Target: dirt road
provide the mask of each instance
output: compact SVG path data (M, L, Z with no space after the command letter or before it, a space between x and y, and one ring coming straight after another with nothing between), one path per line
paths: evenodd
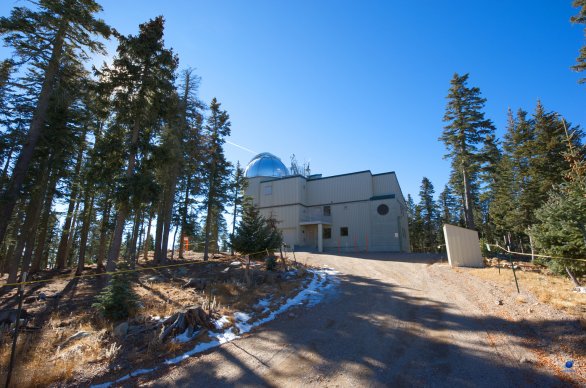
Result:
M338 271L339 283L333 294L311 309L299 307L251 333L246 337L224 345L208 353L134 383L156 386L277 386L281 387L320 386L360 387L367 386L462 386L479 387L562 386L579 381L581 375L565 371L543 355L548 352L549 341L538 332L556 327L569 329L568 338L579 341L583 336L572 338L575 322L555 316L518 321L507 318L511 310L503 310L514 301L493 287L454 270L425 256L371 253L358 257L307 254L296 259L318 266L326 265ZM504 307L494 302L502 299Z

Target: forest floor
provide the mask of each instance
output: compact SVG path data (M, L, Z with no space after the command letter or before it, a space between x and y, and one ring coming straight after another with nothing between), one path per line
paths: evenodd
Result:
M71 279L73 274L49 272L42 273L36 278L48 281L25 286L24 307L28 318L26 327L19 333L16 364L12 377L12 385L20 387L35 386L87 385L91 382L107 379L114 380L140 368L155 368L164 360L170 360L192 349L195 343L208 343L214 332L200 326L189 338L186 333L178 333L161 340L161 332L172 323L165 319L189 308L201 307L211 322L235 338L244 325L234 315L240 311L256 312L260 318L266 318L269 312L276 309L305 288L316 275L299 263L277 261L277 270L267 272L264 261L251 261L247 281L245 260L219 254L204 262L201 254L187 252L183 261L173 260L167 264L187 264L170 268L144 270L130 275L132 287L138 297L138 310L129 320L114 322L104 319L93 306L96 296L108 283L107 276L93 276ZM10 326L5 324L0 330L0 383L4 384L10 357L12 338ZM0 296L0 313L17 307L16 289ZM154 264L150 261L138 263L138 268L145 269ZM96 268L87 266L83 275L96 274Z

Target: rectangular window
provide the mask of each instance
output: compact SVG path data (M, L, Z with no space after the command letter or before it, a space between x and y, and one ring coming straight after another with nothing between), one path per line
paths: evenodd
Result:
M341 227L340 230L340 235L343 236L348 236L348 227Z
M331 216L331 207L329 206L324 206L323 209L323 215L326 216Z
M323 230L323 239L331 239L331 228L327 227L326 226Z
M270 185L266 185L268 186L264 186L264 195L272 195L272 186Z

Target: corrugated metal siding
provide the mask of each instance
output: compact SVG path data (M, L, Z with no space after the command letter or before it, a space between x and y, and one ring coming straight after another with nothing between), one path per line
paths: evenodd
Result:
M370 232L369 211L369 202L359 202L337 205L332 205L331 209L332 219L332 227L331 239L324 239L324 248L333 249L339 249L345 251L362 251L366 250ZM341 236L341 227L348 227L348 236Z
M394 174L386 174L382 175L373 176L373 196L386 195L396 193L393 189L393 180Z
M324 179L313 180L307 181L307 205L311 206L316 205L340 202L344 202L369 199L372 195L372 183L370 173L364 172L365 173L354 174Z
M397 221L398 214L397 213L398 205L396 199L390 199L386 200L370 201L371 227L371 236L372 242L370 245L370 249L374 251L401 251L401 237ZM389 213L385 215L378 214L377 208L382 204L389 206Z
M331 205L331 216L318 218L323 222L331 222L331 239L324 239L324 248L329 250L352 251L376 250L381 251L409 251L409 245L407 220L404 202L396 176L392 173L373 176L368 172L352 174L315 180L306 180L300 177L295 177L261 183L264 178L250 178L247 194L253 196L255 205L261 207L261 214L267 217L272 216L280 222L279 227L283 232L287 244L315 248L317 244L317 225L298 225L302 221L307 221L311 214L323 214L323 205ZM382 203L388 204L391 212L383 218L377 213L377 206ZM395 194L395 198L375 201L370 200L372 196ZM349 236L340 236L340 227L348 227Z
M299 224L299 215L301 211L301 206L297 205L291 205L287 206L275 207L268 208L264 208L260 209L261 214L265 217L272 217L279 222L278 226L280 229L287 228L297 228Z

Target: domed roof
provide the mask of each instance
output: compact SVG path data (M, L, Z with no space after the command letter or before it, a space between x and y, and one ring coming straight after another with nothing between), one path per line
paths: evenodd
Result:
M247 178L258 177L283 177L289 175L289 171L279 158L272 154L265 152L257 155L250 161L245 170L245 175Z

